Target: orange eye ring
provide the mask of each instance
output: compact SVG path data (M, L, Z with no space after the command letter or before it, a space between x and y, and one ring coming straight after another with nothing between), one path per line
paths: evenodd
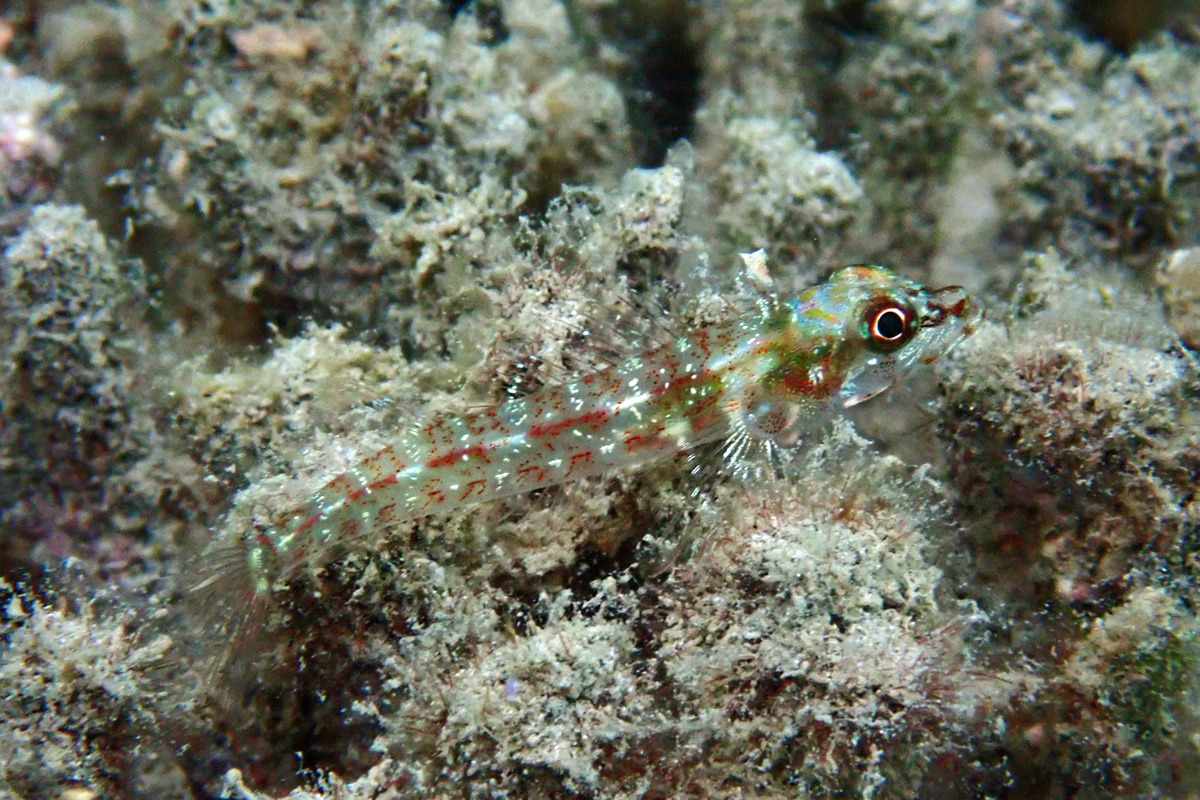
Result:
M908 341L915 331L914 320L915 316L911 309L888 298L881 298L866 307L862 322L864 338L872 349L884 352L889 352L897 349Z

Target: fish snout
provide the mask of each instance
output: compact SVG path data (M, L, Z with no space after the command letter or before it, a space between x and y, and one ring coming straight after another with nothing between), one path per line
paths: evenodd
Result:
M983 318L983 310L970 296L965 289L959 286L949 286L933 292L931 304L940 317L939 322L944 322L949 318L963 326L964 332L969 335Z

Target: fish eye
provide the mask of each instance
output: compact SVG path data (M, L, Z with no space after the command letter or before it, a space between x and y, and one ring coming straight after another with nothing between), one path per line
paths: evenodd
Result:
M915 328L913 321L915 316L909 308L888 298L883 298L868 305L863 318L863 333L868 345L877 350L888 352L902 346L913 335Z
M898 339L903 335L906 328L905 318L901 310L897 308L888 308L877 313L872 323L872 334L873 338L890 342Z

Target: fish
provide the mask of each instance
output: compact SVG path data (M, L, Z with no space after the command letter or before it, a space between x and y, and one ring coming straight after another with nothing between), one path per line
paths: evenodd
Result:
M259 603L304 565L322 564L350 544L360 547L401 524L541 488L678 457L711 442L726 442L725 453L742 453L747 443L762 442L774 447L794 447L843 412L881 395L914 370L938 360L975 329L982 312L963 289L955 286L932 290L881 266L857 265L837 269L825 281L788 298L765 291L754 308L726 321L682 331L653 347L598 371L463 415L432 419L402 431L391 443L329 481L309 499L251 532L238 544L234 558L247 578L238 582Z

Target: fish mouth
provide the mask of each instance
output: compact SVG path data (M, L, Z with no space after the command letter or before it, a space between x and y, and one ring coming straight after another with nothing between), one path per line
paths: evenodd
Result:
M923 355L919 360L924 364L932 364L963 339L973 334L984 317L983 310L961 286L950 286L937 290L928 291L926 299L926 310L920 323L921 329L931 329L931 334L941 344L935 345L935 351Z

